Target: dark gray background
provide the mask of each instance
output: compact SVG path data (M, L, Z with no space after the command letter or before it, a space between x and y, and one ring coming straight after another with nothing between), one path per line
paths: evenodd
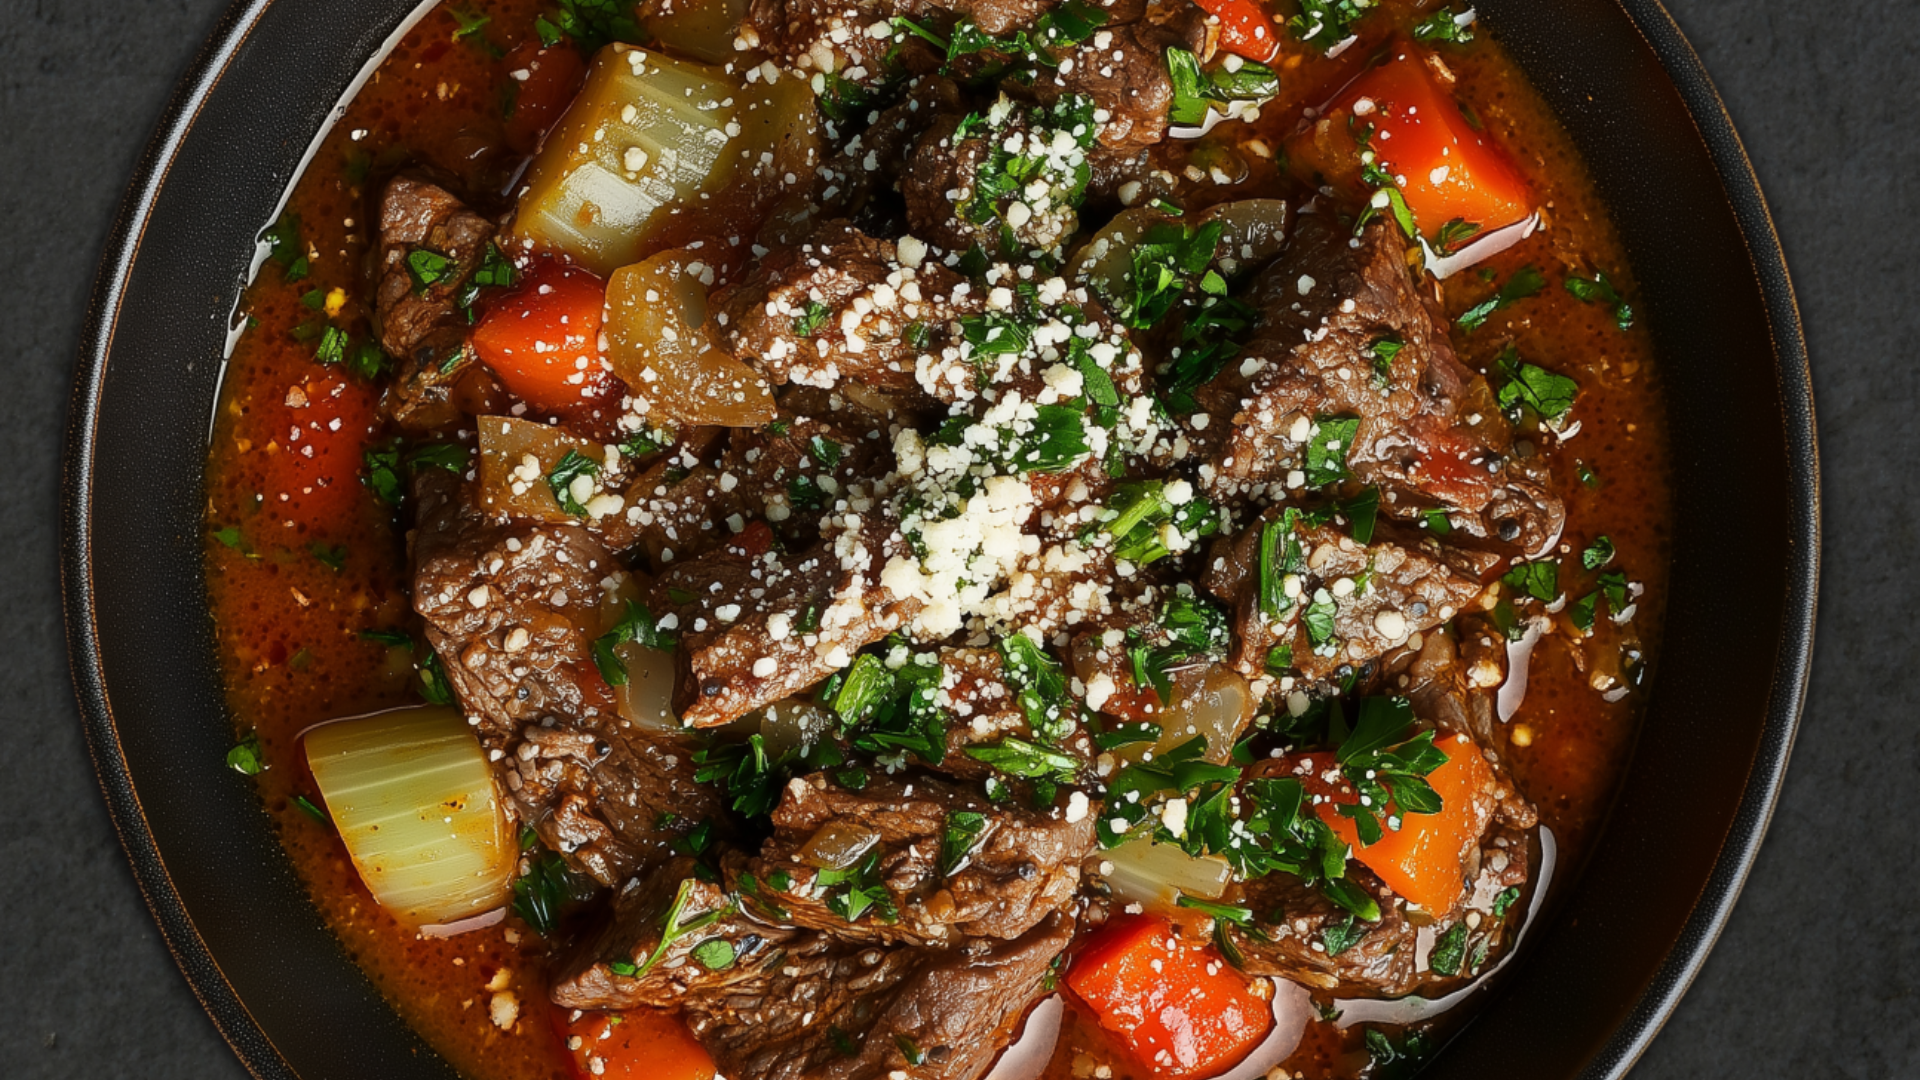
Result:
M1909 826L1920 817L1920 685L1914 619L1920 600L1911 572L1920 441L1914 417L1920 360L1920 305L1911 300L1920 198L1920 122L1911 79L1920 72L1920 23L1911 8L1884 0L1668 0L1723 94L1768 195L1799 292L1813 363L1823 450L1826 546L1818 649L1805 721L1772 832L1730 924L1693 989L1635 1073L1636 1080L1682 1077L1920 1077L1920 846ZM172 965L126 866L90 770L66 673L56 565L61 433L80 326L97 259L128 177L173 85L215 22L226 0L0 0L0 460L13 463L0 474L0 694L10 735L0 756L0 968L0 1073L10 1077L241 1078L244 1074Z

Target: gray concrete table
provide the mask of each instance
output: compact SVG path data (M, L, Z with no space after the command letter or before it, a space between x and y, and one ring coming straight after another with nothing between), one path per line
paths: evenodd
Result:
M1920 115L1913 83L1920 70L1920 10L1884 0L1668 0L1725 96L1767 192L1797 282L1813 359L1825 468L1827 554L1818 649L1806 717L1773 831L1725 935L1686 1000L1635 1073L1636 1080L1725 1076L1743 1080L1920 1077L1920 845L1910 830L1920 811L1920 665L1915 665L1920 588L1910 563L1920 548L1920 421L1920 306L1914 255L1920 217ZM0 701L8 734L0 770L0 1072L9 1077L241 1078L245 1075L171 964L125 865L87 761L66 674L56 569L59 451L78 330L97 259L126 180L174 83L226 0L0 0L0 433L0 565Z

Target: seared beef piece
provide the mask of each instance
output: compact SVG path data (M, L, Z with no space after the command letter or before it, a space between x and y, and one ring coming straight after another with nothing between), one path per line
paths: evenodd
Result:
M790 780L772 819L775 831L744 869L753 876L752 895L783 910L785 921L855 940L950 945L970 937L1016 938L1072 902L1080 880L1080 863L1095 841L1092 814L1070 823L1061 809L1036 810L1024 805L994 805L967 788L934 778L875 775L860 792L842 788L824 773ZM875 903L852 922L831 908L829 899L869 884L884 886L887 904ZM814 862L843 863L836 853L857 859L844 865L858 869L877 855L871 878L821 886ZM772 913L749 899L750 910ZM942 872L949 853L954 863Z
M898 531L873 516L860 531L829 536L804 553L786 554L771 547L771 533L758 521L727 545L689 562L673 561L655 582L648 606L664 619L670 613L678 636L675 711L689 728L725 724L755 709L806 690L849 663L856 652L899 628L917 607L918 601L897 599L877 581L888 559L905 549Z
M441 187L412 176L400 175L389 181L380 201L375 326L382 346L399 364L386 407L396 421L409 427L428 428L459 420L460 412L451 400L451 387L461 363L448 363L450 357L464 355L466 324L455 299L458 289L478 266L495 231L493 225ZM433 284L421 291L407 265L408 256L421 249L452 259L452 267Z
M917 392L916 359L957 342L952 325L960 316L984 310L985 294L970 287L959 274L930 259L902 259L892 242L866 236L842 220L823 223L804 244L768 255L746 278L715 295L708 328L720 345L779 385L791 381L828 389L845 380L886 391Z
M1147 20L1129 21L1123 8L1136 7L1123 0L1111 8L1114 18L1086 41L1064 54L1073 64L1067 74L1043 71L1034 81L1030 90L1042 104L1049 105L1067 95L1089 96L1099 111L1099 146L1126 155L1164 140L1173 90L1165 59L1166 47L1188 45L1180 30L1161 26Z
M696 1037L710 1050L724 1075L769 1080L880 1080L904 1074L923 1080L977 1080L1012 1038L1028 1008L1044 993L1049 970L1072 938L1073 920L1056 913L1017 940L970 939L952 949L885 947L842 942L825 935L807 935L758 969L755 979L724 990L689 994L684 1012Z
M1250 679L1265 673L1270 650L1283 643L1291 646L1291 665L1310 681L1327 678L1344 666L1358 666L1451 619L1482 591L1481 577L1500 562L1496 556L1444 547L1431 540L1396 542L1379 529L1369 545L1360 545L1331 525L1296 524L1292 535L1305 566L1290 607L1275 622L1260 609L1260 537L1267 522L1282 520L1284 509L1275 506L1234 536L1216 540L1204 583L1210 592L1231 605L1235 635L1234 668ZM1334 606L1332 637L1316 649L1305 615L1311 605L1331 602ZM1283 537L1279 558L1286 559L1286 541Z
M556 970L550 985L550 998L562 1007L592 1010L620 1010L638 1007L676 1008L690 992L710 993L752 979L765 958L788 945L794 932L760 922L743 913L735 897L696 871L695 859L682 855L644 875L629 880L615 901L613 922ZM693 956L695 949L714 939L724 941L732 951L733 961L715 969ZM718 918L696 931L681 933L660 949L667 919L684 887L685 901L675 920L676 927L687 927L717 914ZM627 974L616 973L613 964L620 964Z
M803 547L818 536L817 520L822 509L832 506L852 483L866 483L893 470L893 455L887 420L842 401L830 405L828 392L792 385L781 396L779 425L752 429L734 429L718 465L720 481L745 519L767 518L790 548Z
M1061 0L750 0L744 17L741 36L776 59L804 70L818 65L816 58L822 48L836 57L832 70L856 81L872 82L884 76L896 39L890 34L874 39L867 28L895 17L906 17L924 26L944 26L957 16L970 18L987 34L998 37L1031 25L1034 19L1058 5ZM920 40L908 35L902 43L911 50ZM919 74L923 69L909 56L907 68ZM936 67L944 56L931 61Z
M940 773L965 779L982 779L1002 773L967 752L969 748L990 747L1009 737L1028 742L1038 741L1019 703L1018 694L1008 682L1004 660L997 649L961 647L941 649L937 657L946 675L936 702L949 718L945 759L936 766ZM1070 721L1073 733L1055 741L1054 748L1083 763L1092 762L1096 752L1089 736L1076 721Z
M1019 252L1047 252L1056 249L1077 231L1078 216L1063 192L1049 191L1036 197L1025 189L1001 192L988 203L975 207L981 170L993 162L996 152L1018 141L1022 156L1060 161L1062 169L1046 168L1045 179L1062 183L1071 175L1068 164L1087 160L1083 150L1053 151L1048 145L1056 129L1042 126L1036 134L1029 107L1015 106L1002 123L972 127L966 138L955 141L962 118L958 113L941 116L920 138L900 187L912 234L948 251L963 252L976 245L986 252L1001 253L1010 240ZM1020 217L1010 216L1015 203L1020 207Z
M623 572L604 547L580 527L488 522L472 510L469 497L450 473L428 468L415 481L418 527L410 536L414 603L456 696L487 750L499 753L502 774L519 816L576 866L609 886L666 857L669 845L704 818L724 820L721 802L708 787L694 783L690 748L670 740L646 737L618 717L611 692L591 661L591 641L598 628L603 579ZM673 824L660 824L666 810L678 815Z
M773 209L759 236L760 243L771 250L802 243L820 220L846 219L868 235L896 235L905 229L899 188L923 132L944 117L965 112L966 104L957 86L945 77L934 75L910 80L900 92L900 100L878 113L862 112L847 118L844 129L858 131L839 151L821 165L808 188L791 194Z
M1360 417L1359 426L1345 462L1360 482L1381 488L1381 514L1412 519L1434 507L1446 507L1456 532L1509 545L1508 552L1537 553L1559 536L1565 508L1511 450L1512 433L1484 382L1457 361L1436 303L1419 292L1405 262L1406 247L1395 227L1384 219L1367 226L1355 247L1347 230L1328 213L1300 217L1291 244L1276 262L1256 277L1244 298L1260 313L1260 323L1237 359L1195 395L1214 423L1192 436L1207 447L1210 470L1203 472L1214 495L1229 497L1285 487L1290 470L1300 469L1313 420L1323 416ZM1376 345L1381 342L1401 343L1380 386Z

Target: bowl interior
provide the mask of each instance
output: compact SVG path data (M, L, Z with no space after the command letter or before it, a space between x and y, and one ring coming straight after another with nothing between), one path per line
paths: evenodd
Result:
M1717 934L1763 832L1798 715L1810 642L1818 542L1817 469L1803 345L1780 253L1746 160L1692 52L1653 0L1480 0L1482 20L1517 57L1584 151L1630 251L1668 386L1677 521L1668 623L1644 728L1612 816L1577 889L1524 953L1495 1000L1431 1067L1433 1077L1619 1075L1656 1031ZM229 14L181 87L137 175L102 267L75 391L68 447L65 570L73 667L96 766L138 878L173 952L222 1031L256 1075L317 1080L377 1075L401 1080L454 1075L386 1006L318 917L245 781L222 765L231 737L205 599L201 555L202 469L227 328L254 258L257 230L273 219L315 133L382 43L416 8L415 0L243 0Z

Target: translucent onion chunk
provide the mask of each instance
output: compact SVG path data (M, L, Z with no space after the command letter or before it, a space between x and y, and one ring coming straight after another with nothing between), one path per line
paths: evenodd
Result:
M1109 885L1117 896L1152 910L1170 910L1175 908L1180 893L1207 900L1217 900L1224 894L1231 877L1231 868L1225 860L1216 856L1194 857L1171 844L1159 844L1143 837L1125 842L1104 854L1114 869L1105 875Z
M308 762L326 806L361 877L378 903L408 926L456 923L506 904L519 852L487 758L474 733L455 708L420 706L325 724L307 733L304 741Z
M684 424L747 427L769 423L776 415L771 389L755 371L714 345L703 328L707 318L707 287L713 276L711 268L692 252L669 250L614 273L608 283L605 329L611 362L636 399L647 402L649 415L663 416Z

